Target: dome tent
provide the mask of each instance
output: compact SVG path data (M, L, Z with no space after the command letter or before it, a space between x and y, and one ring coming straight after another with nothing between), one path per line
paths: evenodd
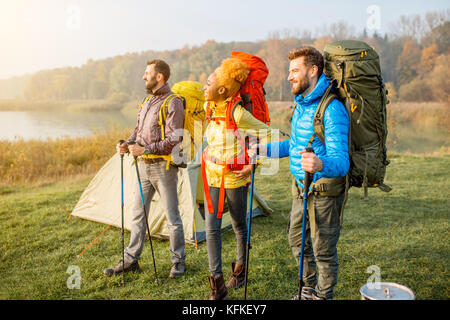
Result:
M81 218L121 228L121 205L120 156L116 153L98 172L83 192L71 215ZM206 240L204 216L208 206L204 206L204 197L202 185L200 163L188 163L187 168L179 168L178 175L178 196L180 213L183 223L185 241L193 244ZM134 165L134 158L129 155L124 155L124 229L131 230L131 212L138 182ZM151 235L159 238L168 239L169 235L166 223L165 210L160 201L159 196L156 192L150 206L148 216L148 223ZM270 215L273 211L255 189L254 192L252 217ZM228 211L225 206L223 217L222 229L231 227L231 219Z

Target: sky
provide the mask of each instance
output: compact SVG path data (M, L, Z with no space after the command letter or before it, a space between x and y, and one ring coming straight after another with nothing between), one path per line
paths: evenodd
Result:
M398 20L401 15L410 15L423 14L430 11L440 11L450 8L450 1L446 0L395 0L358 0L337 1L327 0L306 1L300 0L229 0L225 1L207 0L56 0L0 0L0 79L33 73L39 70L70 66L80 66L90 59L96 60L132 52L169 50L181 48L186 45L200 45L210 39L220 42L243 41L256 41L266 39L271 32L287 30L309 30L313 32L319 28L341 21L345 21L359 32L365 28L382 34L392 31L392 24Z

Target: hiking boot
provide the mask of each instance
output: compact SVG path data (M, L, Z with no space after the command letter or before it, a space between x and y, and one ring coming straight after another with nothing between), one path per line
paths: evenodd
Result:
M185 273L186 269L185 263L183 262L177 262L173 264L170 272L169 277L173 279L183 275Z
M241 287L244 285L245 277L245 266L239 264L234 262L232 262L231 266L232 270L232 274L226 286L228 290L229 289L233 289L231 288L237 289Z
M118 264L116 266L109 268L104 269L104 273L105 275L111 277L109 276L117 275L122 273L123 269L125 273L131 271L135 272L135 271L139 270L139 266L138 261L130 262L125 262L124 266L122 266L123 262L123 260L120 260Z
M302 289L301 296L301 300L313 300L313 295L317 294L316 293L316 290L314 288L310 287L303 287Z
M210 286L210 291L209 300L222 300L226 297L228 293L224 280L223 275L221 275L214 278L212 276L208 276L208 278Z
M311 287L302 287L301 298L301 300L313 300L313 295L317 294L316 293L315 289ZM298 294L291 299L294 300L298 300Z

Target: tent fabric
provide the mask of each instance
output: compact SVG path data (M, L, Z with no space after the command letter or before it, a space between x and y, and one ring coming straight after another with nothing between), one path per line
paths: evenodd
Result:
M81 218L121 228L121 197L120 156L116 153L96 174L82 194L71 215ZM204 198L200 170L200 164L191 163L185 168L180 168L178 172L178 196L180 213L183 223L185 238L188 243L200 242L206 240L203 208ZM133 204L138 182L133 157L129 155L124 155L124 229L131 230L131 215ZM165 209L160 202L158 193L156 192L150 206L148 216L149 229L152 236L165 239L169 237L165 214ZM270 215L273 211L254 188L254 193L252 217L263 215ZM231 227L231 220L228 210L224 209L222 229Z

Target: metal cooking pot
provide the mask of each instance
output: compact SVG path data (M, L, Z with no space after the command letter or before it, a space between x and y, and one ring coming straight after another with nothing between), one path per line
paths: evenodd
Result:
M363 300L415 300L415 296L412 290L405 286L396 283L388 282L375 282L373 283L367 283L360 288L361 298Z

